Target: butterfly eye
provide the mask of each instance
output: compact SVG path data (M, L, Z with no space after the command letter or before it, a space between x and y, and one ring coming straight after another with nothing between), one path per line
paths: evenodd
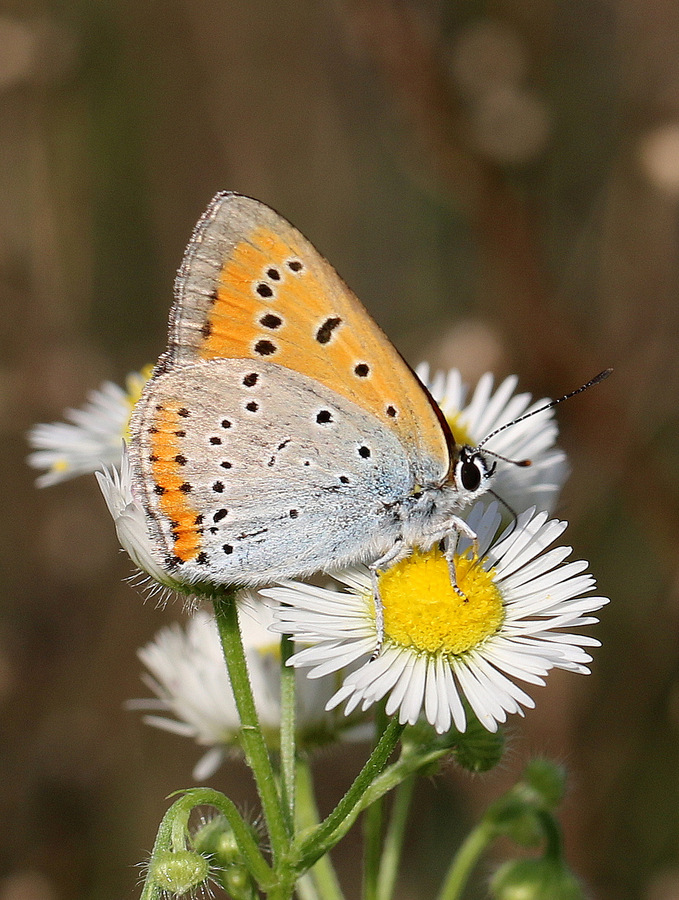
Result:
M472 492L478 489L481 481L481 472L479 464L475 461L466 461L461 464L460 471L460 477L462 485L465 490Z

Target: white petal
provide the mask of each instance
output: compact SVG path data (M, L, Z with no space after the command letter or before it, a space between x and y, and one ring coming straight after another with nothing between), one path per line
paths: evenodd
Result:
M225 756L223 748L219 747L213 747L204 754L193 769L192 776L195 781L202 782L210 778L218 769L224 760Z
M400 719L411 724L416 723L422 711L427 674L427 659L422 656L415 658L407 689L402 701Z

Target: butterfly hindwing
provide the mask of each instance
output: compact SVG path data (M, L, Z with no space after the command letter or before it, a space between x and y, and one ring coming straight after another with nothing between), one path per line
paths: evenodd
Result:
M183 579L194 582L206 577L227 583L257 583L294 574L309 573L384 552L393 540L390 504L413 489L412 471L396 435L350 401L304 375L290 371L281 379L279 366L265 361L220 359L174 368L156 378L152 394L142 398L133 415L131 453L136 490L149 513L153 541L161 564L179 568Z

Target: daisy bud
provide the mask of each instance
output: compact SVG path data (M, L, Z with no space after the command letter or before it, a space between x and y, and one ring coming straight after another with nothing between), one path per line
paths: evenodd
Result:
M151 860L149 877L159 888L170 896L180 896L195 889L208 880L209 870L209 864L206 858L200 854L189 850L181 851L161 851Z
M199 828L193 837L193 844L199 852L211 856L215 865L222 868L242 863L242 855L230 825L224 816L217 816ZM257 840L258 836L256 830L252 828L253 837Z
M453 754L457 763L463 768L471 772L478 773L487 772L493 768L500 762L504 749L504 737L502 731L492 732L488 731L474 715L468 715L467 731L455 735L455 745L453 749Z
M548 759L539 758L529 762L523 773L521 784L516 786L533 795L532 799L535 806L553 811L561 804L565 793L566 781L565 769Z
M225 890L232 899L237 900L245 900L245 898L255 900L259 896L253 884L249 873L244 866L232 866L220 874L220 880Z
M581 886L573 874L557 859L546 857L538 859L515 860L505 863L496 873L491 882L490 892L494 900L567 900L585 900L585 895Z
M251 876L244 863L242 855L230 825L223 816L218 816L205 824L196 832L193 841L196 848L210 857L213 865L213 875L222 885L228 894L235 900L253 900L257 895ZM254 839L259 838L256 829L251 826Z

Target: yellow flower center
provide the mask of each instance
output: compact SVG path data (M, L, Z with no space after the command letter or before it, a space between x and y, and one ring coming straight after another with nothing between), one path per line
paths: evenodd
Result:
M459 446L464 445L475 446L475 441L468 431L466 426L460 418L459 414L452 414L445 416L450 427L456 443Z
M153 365L147 365L138 373L133 373L129 374L126 380L127 395L125 399L129 407L129 415L124 430L124 440L129 444L131 438L129 429L132 412L141 396L144 387L151 376L153 369Z
M447 560L439 549L435 548L425 553L418 551L380 575L379 585L384 611L385 637L398 646L432 654L460 655L476 647L499 630L504 619L504 608L501 595L494 583L494 569L484 570L476 557L463 556L454 558L457 583L465 597L460 595L451 584Z

